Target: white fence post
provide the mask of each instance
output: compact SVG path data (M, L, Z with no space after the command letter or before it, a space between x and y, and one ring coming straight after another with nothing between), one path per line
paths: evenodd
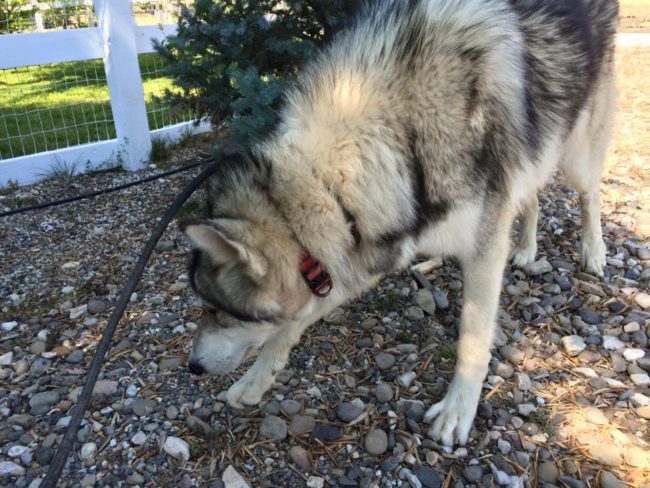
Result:
M131 11L130 0L93 0L103 43L103 57L117 137L121 147L121 157L124 169L135 170L143 168L150 157L151 141L147 117L143 86L138 61L136 43L135 24Z

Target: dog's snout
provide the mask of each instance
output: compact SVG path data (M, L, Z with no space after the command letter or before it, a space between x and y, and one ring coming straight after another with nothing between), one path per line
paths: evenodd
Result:
M205 373L205 369L204 368L199 362L195 361L190 361L188 365L188 368L191 373L195 375L201 375Z

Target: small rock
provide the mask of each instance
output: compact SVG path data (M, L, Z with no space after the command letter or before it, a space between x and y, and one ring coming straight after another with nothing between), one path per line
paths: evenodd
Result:
M587 346L582 337L575 335L567 336L562 338L561 342L567 355L572 357L576 356L582 352Z
M251 488L250 484L238 473L232 465L227 467L222 476L222 480L225 486L224 488Z
M628 485L620 481L611 473L607 471L602 471L600 475L600 488L627 488Z
M599 409L595 407L589 407L585 408L584 413L587 420L592 423L598 425L608 425L609 421L603 412Z
M553 269L552 265L544 258L539 260L528 264L523 267L523 271L529 276L536 276L547 273L551 272Z
M344 312L343 308L338 307L336 308L330 312L323 318L324 322L331 324L340 324L343 318Z
M520 391L529 391L532 387L532 383L528 375L524 373L516 373L517 386Z
M566 485L570 488L586 488L586 484L582 481L577 480L569 477L567 476L560 476L557 480Z
M129 485L140 485L144 484L145 480L145 478L140 474L136 472L134 472L126 478L126 483Z
M118 381L104 380L98 380L95 385L93 389L93 395L112 395L117 393L118 385Z
M186 422L187 425L190 430L196 433L206 435L210 434L212 430L209 424L204 421L196 416L192 415L187 417Z
M284 399L280 404L280 409L287 415L291 417L299 413L301 409L302 405L299 401L292 399Z
M649 420L650 420L650 406L643 406L639 407L635 410L636 414L642 418Z
M639 331L640 331L640 324L637 322L631 322L623 326L624 331L628 333L633 333Z
M507 360L516 365L521 363L524 359L524 353L520 350L512 346L507 345L499 348L499 354Z
M603 335L603 347L608 350L615 351L625 347L625 343L624 343L616 337L609 335Z
M637 293L635 297L635 301L641 308L646 309L650 309L650 295L645 293Z
M393 393L391 388L388 384L384 383L380 383L376 386L375 393L375 397L379 403L385 403L390 401L393 397Z
M163 447L164 451L168 454L174 458L178 459L182 459L184 461L188 461L190 458L190 447L188 443L184 440L180 438L174 436L170 436L166 438Z
M377 366L380 370L385 370L389 369L394 365L396 361L395 357L391 354L382 352L375 356L375 362Z
M374 456L378 456L382 454L387 450L388 446L388 437L384 431L379 429L372 429L366 436L364 443L365 448L368 453Z
M80 451L79 457L83 461L94 461L95 456L97 453L98 447L96 443L92 442L88 442L83 445Z
M106 303L102 300L97 299L93 299L88 302L87 306L87 310L89 314L94 315L103 313L107 307Z
M10 321L6 322L3 322L1 326L3 330L8 331L12 331L14 328L18 326L18 322L16 321Z
M512 448L511 443L507 441L501 438L497 440L497 446L500 452L505 455L511 452Z
M648 374L642 373L644 374L632 374L631 373L630 378L633 383L638 386L649 386L650 384L650 377Z
M335 441L339 439L341 434L339 428L334 426L319 424L311 431L311 436L318 439L322 442L331 442Z
M267 416L262 421L259 428L260 436L267 439L275 440L276 441L286 439L288 430L286 422L282 418L275 416Z
M436 307L436 303L433 294L430 290L426 289L419 289L415 297L415 303L431 316L435 315Z
M32 409L35 409L42 406L46 406L51 405L59 401L60 397L60 393L53 391L47 391L34 394L29 400L29 404Z
M146 399L140 398L135 400L131 403L131 407L134 414L140 417L149 415L154 411L158 404L155 400L151 399Z
M600 323L600 318L598 314L592 311L588 310L581 310L577 313L583 321L588 324L592 325L596 325Z
M420 482L424 488L441 488L444 480L439 474L430 467L425 465L421 465L414 469L414 473L417 478Z
M433 293L433 299L434 299L436 303L436 307L440 309L441 310L447 310L449 307L449 298L448 300L447 295L444 291L440 290L435 290Z
M310 416L296 415L294 417L289 425L288 431L293 435L296 436L302 435L310 432L315 428L316 423L314 418Z
M642 468L650 466L650 452L647 451L636 446L626 446L624 450L623 456L626 464L633 467L637 467Z
M559 475L559 471L555 464L547 461L543 463L539 466L537 471L539 479L546 482L553 483L557 480Z
M398 384L402 387L408 389L417 376L417 373L413 372L408 372L399 376L398 380Z
M131 436L131 443L135 445L140 445L144 444L147 440L147 435L143 432L142 431L138 431L132 438Z
M593 446L588 449L589 455L598 462L604 465L616 467L621 465L623 461L622 457L617 446L610 443L602 443Z
M364 409L357 404L350 402L343 402L336 408L336 414L338 418L344 422L350 422L360 415Z
M12 364L13 363L13 359L14 353L11 351L4 354L0 355L0 366L8 366Z
M169 358L165 358L160 360L159 365L159 371L161 372L172 371L176 369L183 361L183 359L179 357L171 357Z
M73 364L77 364L82 362L84 357L84 353L82 350L78 349L73 351L66 357L66 362Z
M530 403L524 403L517 406L519 414L523 416L527 417L533 413L537 410L535 406L536 405L534 405Z
M173 250L175 246L175 242L172 240L161 240L155 245L155 250L159 252L167 252Z
M645 351L641 349L631 348L627 348L623 353L624 358L628 361L631 362L636 361L639 359L643 358L645 355Z
M408 307L404 313L405 317L412 320L419 320L424 318L424 313L422 309L418 306L410 306L412 307ZM433 307L434 306L435 308L435 303L432 298Z
M288 454L291 460L297 465L304 470L309 471L311 468L311 462L310 457L308 451L301 446L293 446L289 450Z
M477 482L481 480L483 476L483 470L481 466L477 464L467 466L463 470L463 475L468 482L473 483Z
M17 477L25 475L25 469L19 465L13 462L9 461L0 461L0 478L4 478L6 476L13 476Z
M307 480L306 484L307 488L322 488L324 487L325 479L321 477L317 476L310 476Z

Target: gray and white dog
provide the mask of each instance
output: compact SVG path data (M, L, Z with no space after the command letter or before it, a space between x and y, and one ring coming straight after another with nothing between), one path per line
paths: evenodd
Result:
M600 230L599 179L611 132L615 98L613 57L619 10L616 0L382 0L369 3L354 22L305 68L287 95L278 129L271 137L247 150L224 152L220 172L209 181L208 219L186 222L181 226L195 248L190 281L204 305L204 317L194 339L189 366L192 373L228 374L260 347L256 362L226 393L231 406L258 404L307 327L332 309L376 284L384 274L404 267L418 255L456 257L463 269L464 287L455 376L445 397L427 411L426 421L434 421L428 435L447 445L467 442L488 365L503 271L508 261L510 228L518 212L522 213L520 237L511 255L515 266L533 262L536 252L537 193L558 166L579 192L582 211L581 265L589 272L601 275L606 251Z

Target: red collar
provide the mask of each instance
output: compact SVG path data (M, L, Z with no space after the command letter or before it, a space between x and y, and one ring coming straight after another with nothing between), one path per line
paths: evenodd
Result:
M333 285L331 277L319 261L309 254L306 254L302 259L300 267L300 271L306 282L313 294L321 298L326 297L331 292Z

